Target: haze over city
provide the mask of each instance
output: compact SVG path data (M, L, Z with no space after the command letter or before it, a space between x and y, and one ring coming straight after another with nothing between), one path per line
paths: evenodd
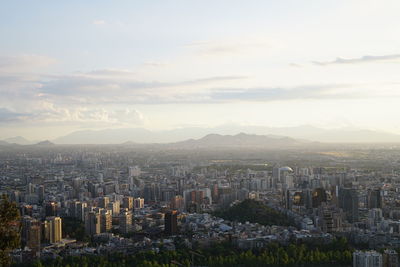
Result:
M400 267L400 12L400 0L249 0L89 0L39 1L1 0L0 12L0 267L307 267Z
M195 127L212 130L225 125L269 127L294 127L308 125L325 129L371 130L400 135L400 126L398 121L400 93L399 67L400 61L400 32L399 1L226 1L4 1L0 10L0 139L22 136L32 141L53 140L76 131L127 128L141 128L158 131ZM248 130L248 134L274 134L274 131L257 132ZM385 141L387 134L379 138L371 138L370 142ZM187 134L181 140L202 136ZM236 135L240 132L222 132Z

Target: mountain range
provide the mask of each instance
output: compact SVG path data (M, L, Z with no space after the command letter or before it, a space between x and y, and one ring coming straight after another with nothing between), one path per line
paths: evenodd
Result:
M269 135L260 135L240 133L236 135L229 135L211 134L207 135L202 138L198 139L192 139L184 141L173 143L167 144L170 148L183 149L199 149L222 148L246 148L259 149L257 148L280 149L297 148L305 145L313 143L312 142L285 137Z
M128 128L76 131L71 133L54 139L49 141L56 144L120 144L128 142L137 144L164 143L180 143L185 140L187 147L197 139L202 139L203 144L209 141L214 140L220 135L225 137L217 141L222 144L233 138L228 136L235 136L237 142L248 142L248 144L254 141L240 139L244 135L239 133L246 133L253 136L252 140L263 141L260 136L265 136L278 142L282 139L290 143L295 141L300 142L305 140L326 143L400 143L400 135L378 131L353 128L324 129L311 126L283 127L241 126L239 125L225 125L211 128L201 127L189 127L158 131L152 131L142 128ZM20 136L1 140L0 144L13 144L26 145L39 143L36 141L30 141Z

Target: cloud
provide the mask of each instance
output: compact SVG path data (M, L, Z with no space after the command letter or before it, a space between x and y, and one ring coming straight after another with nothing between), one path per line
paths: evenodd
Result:
M37 102L23 109L27 110L23 112L14 112L6 108L0 108L0 124L15 124L13 123L35 124L39 123L52 124L64 123L80 125L92 125L96 124L101 125L119 125L117 126L139 125L143 124L146 119L142 113L135 109L127 107L123 109L93 107L77 106L72 107L55 105L54 103L45 100Z
M290 63L289 66L292 67L299 68L304 67L302 65L295 63Z
M266 102L271 101L282 101L306 99L331 99L338 98L343 99L356 97L353 95L342 90L352 86L350 85L343 85L333 84L331 85L314 85L293 87L289 88L274 87L237 89L218 89L213 91L210 95L210 101L219 102L246 101Z
M169 64L165 62L151 61L147 61L143 62L144 67L145 66L154 67L164 67L169 65Z
M351 58L347 59L338 57L336 60L332 61L323 62L319 61L313 61L312 63L316 65L324 66L338 64L357 64L374 62L391 61L395 61L400 60L400 54L394 54L392 55L376 56L372 56L368 55L358 58Z
M59 99L65 102L90 103L93 102L101 103L108 102L129 101L145 103L146 102L152 102L156 99L164 99L167 101L173 97L185 95L202 90L202 88L207 88L238 80L246 79L246 77L237 75L225 76L215 76L183 81L172 82L152 81L144 81L138 80L132 72L112 70L99 70L99 71L69 75L53 76L50 81L44 81L41 86L37 88L38 94L46 98L55 100Z
M32 70L36 70L42 68L47 67L55 63L56 63L56 59L45 56L29 54L24 55L10 56L0 56L0 72L6 73L17 72L25 72L27 71L32 72Z
M23 121L31 117L29 114L26 114L12 111L6 108L0 108L0 124L8 123L12 123L19 122Z
M91 24L98 25L103 25L107 24L105 20L95 20L91 22L93 23Z
M245 37L247 38L236 38L228 40L203 41L195 42L183 46L192 49L194 53L203 56L221 56L232 55L247 54L262 50L266 48L270 47L271 43L261 38Z

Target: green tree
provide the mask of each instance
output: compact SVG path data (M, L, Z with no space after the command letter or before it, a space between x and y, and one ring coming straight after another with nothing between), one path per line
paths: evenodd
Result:
M10 251L14 249L19 247L20 243L20 226L19 221L20 215L15 203L9 201L8 197L6 195L2 195L0 199L0 266L9 266L11 263L11 259L9 255Z

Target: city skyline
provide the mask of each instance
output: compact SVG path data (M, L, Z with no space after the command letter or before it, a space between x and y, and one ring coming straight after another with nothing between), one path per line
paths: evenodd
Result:
M250 3L241 1L196 2L164 1L145 2L137 1L121 1L117 4L103 1L53 3L49 1L27 3L19 1L7 1L0 13L0 33L3 37L0 46L0 139L21 135L32 140L52 139L75 131L92 129L143 128L154 130L172 129L190 126L213 127L229 123L243 125L278 127L309 125L325 128L351 127L376 130L400 134L400 126L397 121L399 93L398 65L400 61L400 42L397 11L400 5L397 1L337 1L333 3L297 1L254 1Z

